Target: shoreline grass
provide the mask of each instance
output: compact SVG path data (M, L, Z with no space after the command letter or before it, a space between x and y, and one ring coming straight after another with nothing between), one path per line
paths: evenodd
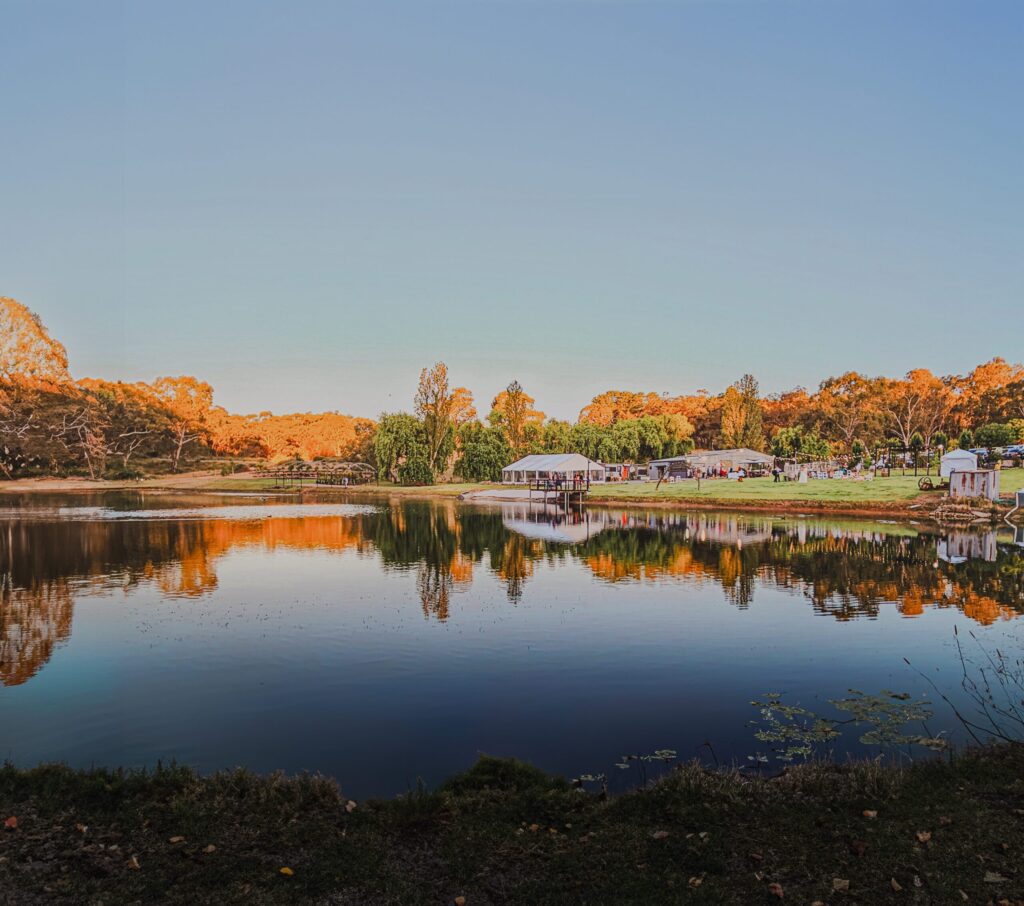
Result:
M941 492L921 493L917 477L908 474L870 481L818 480L802 484L794 482L773 482L771 478L750 479L740 482L720 479L701 482L700 488L691 480L662 484L660 488L654 482L592 485L587 500L594 504L734 507L786 512L803 507L827 511L908 513L936 505L944 498ZM386 483L354 486L346 488L319 487L311 483L303 486L302 490L328 495L337 493L349 496L392 496L416 498L453 498L467 492L497 488L501 485L482 483L457 483L407 487ZM234 491L288 491L274 488L274 479L232 478L214 480L197 489L217 492ZM1024 487L1024 469L1003 470L1001 477L1001 495L1008 497Z
M648 788L612 797L575 791L567 782L520 763L486 757L433 792L420 790L397 799L351 803L331 780L319 777L259 777L243 770L203 777L179 766L141 773L44 766L28 770L0 768L0 820L16 816L18 828L0 832L0 902L14 906L57 903L380 904L488 904L778 903L777 884L787 903L1018 902L1024 887L1024 746L1008 745L973 750L947 760L932 759L901 768L865 761L843 765L816 763L790 768L772 779L685 763Z

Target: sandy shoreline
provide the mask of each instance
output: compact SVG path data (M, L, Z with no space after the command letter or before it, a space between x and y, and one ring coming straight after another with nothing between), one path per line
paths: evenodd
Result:
M154 477L140 480L112 480L79 478L42 478L20 479L0 482L0 494L49 493L55 492L102 491L126 489L171 489L194 490L208 486L212 479L224 477L217 471L202 471Z

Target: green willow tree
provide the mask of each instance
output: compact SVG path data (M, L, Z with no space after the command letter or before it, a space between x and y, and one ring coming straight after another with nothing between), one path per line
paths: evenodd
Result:
M429 465L429 448L423 424L419 419L408 413L383 413L380 418L374 438L374 454L380 474L390 480L413 484L432 484L435 477Z

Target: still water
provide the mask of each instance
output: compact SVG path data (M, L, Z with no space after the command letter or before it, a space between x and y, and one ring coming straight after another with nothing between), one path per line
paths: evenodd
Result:
M259 771L320 771L336 776L349 796L391 795L423 781L431 785L470 765L479 752L518 757L568 776L611 769L622 754L674 747L681 754L742 760L764 747L752 737L750 700L771 690L816 709L853 687L870 692L889 689L937 698L903 659L908 658L956 699L961 668L953 642L953 629L972 630L985 644L1020 647L1024 628L1024 540L1005 533L944 533L918 525L694 512L592 511L571 517L522 505L472 507L455 502L323 503L237 496L203 497L144 493L0 499L0 756L22 765L58 760L75 765L149 765L172 758L207 771L241 764ZM951 716L938 706L931 730L957 730Z

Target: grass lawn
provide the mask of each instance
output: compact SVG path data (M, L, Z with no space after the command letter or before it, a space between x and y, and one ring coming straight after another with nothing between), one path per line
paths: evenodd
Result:
M609 798L573 790L566 782L519 763L487 758L435 791L420 791L386 801L349 803L332 782L317 778L258 777L243 771L202 778L177 767L145 775L47 766L26 771L0 767L0 819L17 818L17 826L0 832L0 901L11 906L150 903L187 904L464 904L707 904L832 903L1014 903L1024 897L1024 747L1017 745L922 761L903 771L871 761L842 766L822 762L793 767L771 780L685 764L649 788Z
M742 482L725 480L702 481L699 492L695 481L688 480L662 484L658 490L655 482L618 484L592 487L590 495L593 499L718 501L741 503L797 501L842 504L870 504L912 501L921 494L916 477L895 475L888 478L878 478L872 481L832 480L812 480L804 484L793 482L775 482L770 478L749 479ZM1024 468L1002 471L1000 487L1003 496L1008 496L1024 485ZM924 500L938 500L939 492L923 496Z

